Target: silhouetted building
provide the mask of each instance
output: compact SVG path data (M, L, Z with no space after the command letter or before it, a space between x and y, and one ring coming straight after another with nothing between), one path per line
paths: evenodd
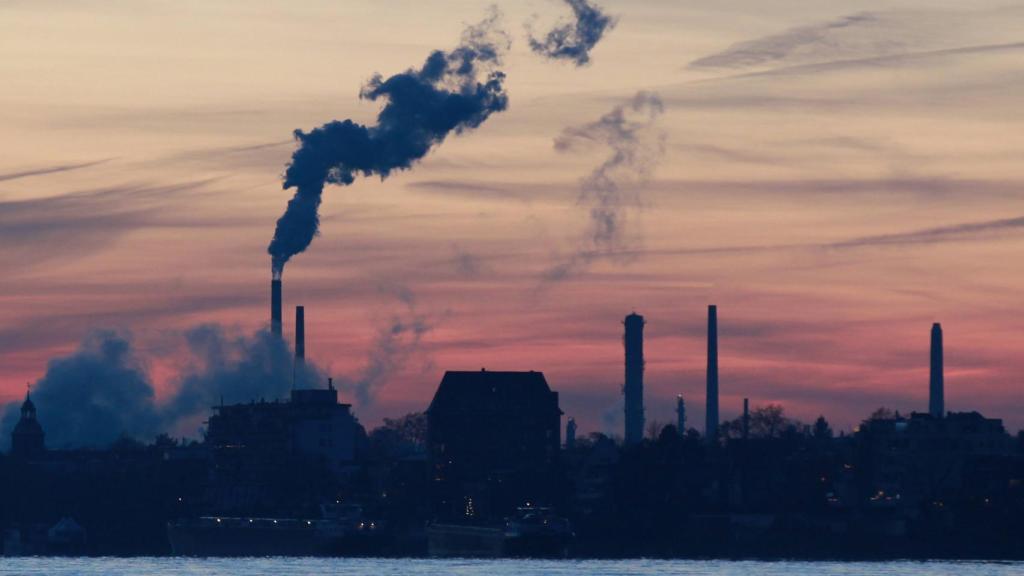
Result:
M566 427L565 447L567 450L571 450L575 448L576 435L577 427L574 418L569 418Z
M684 399L682 393L677 396L676 414L677 416L677 430L680 435L685 435L686 429L686 408Z
M279 337L282 335L282 282L280 278L273 278L271 288L271 333Z
M1013 441L1006 432L1001 420L987 418L976 412L951 413L938 419L930 414L914 413L908 418L899 416L866 420L858 429L857 438L861 453L866 461L863 472L868 475L869 493L876 506L899 505L913 509L921 503L941 507L953 498L965 496L965 482L979 465L984 466L992 458L1007 458L1013 451Z
M12 455L19 458L34 458L40 456L45 451L44 438L44 432L37 418L36 408L30 397L30 393L26 392L26 396L21 408L20 418L12 432Z
M280 401L214 406L214 413L209 420L206 444L211 447L246 453L253 456L265 455L269 458L283 454L297 455L321 462L333 471L339 471L355 459L356 421L350 411L350 404L338 403L337 390L330 383L327 389L297 389L292 391L290 401Z
M708 308L707 355L706 390L706 415L705 434L707 441L713 443L717 442L719 422L719 384L718 363L717 306L711 304Z
M478 372L446 372L428 409L428 452L434 508L439 517L473 519L501 518L526 504L551 504L556 491L560 444L561 412L558 405L558 394L550 389L541 372L494 372L482 370Z
M625 444L637 444L643 439L644 429L643 383L644 364L643 347L643 331L645 323L643 316L633 313L624 319L625 331L623 339L625 351L625 383L623 388L625 403Z
M934 322L931 332L930 373L929 402L929 414L936 418L942 418L944 414L944 376L943 341L941 325Z

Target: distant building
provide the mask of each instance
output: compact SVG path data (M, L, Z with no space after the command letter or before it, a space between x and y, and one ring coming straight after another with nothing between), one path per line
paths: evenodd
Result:
M42 455L45 451L44 439L45 435L42 427L37 419L36 408L27 391L25 399L22 405L20 418L12 432L11 455L20 458L34 458Z
M633 313L626 317L623 323L625 327L623 339L625 354L625 381L623 389L625 405L624 409L625 415L625 434L624 439L626 444L633 444L641 442L643 438L645 422L643 399L643 381L644 365L643 342L643 331L645 323L643 316Z
M557 487L561 418L557 392L552 391L541 372L494 372L482 370L478 372L446 372L428 409L428 452L434 509L440 518L467 520L504 517L520 505L552 503Z
M336 389L330 383L328 389L298 389L292 391L290 401L280 401L216 406L208 424L206 443L210 447L274 454L286 453L307 457L321 461L334 471L339 471L355 459L356 422L349 405L338 402Z
M976 412L951 412L939 419L926 413L914 413L909 418L897 416L890 418L866 420L859 428L856 435L859 452L866 460L862 463L873 502L914 507L919 504L942 506L945 500L977 491L986 497L994 488L990 486L970 486L975 478L1002 478L984 469L992 462L1004 460L1013 453L1013 440L1006 432L1001 420L987 418Z

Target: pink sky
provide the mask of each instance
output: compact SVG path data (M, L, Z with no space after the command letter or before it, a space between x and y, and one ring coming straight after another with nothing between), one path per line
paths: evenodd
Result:
M745 396L755 405L776 401L805 422L824 413L837 428L849 429L879 405L906 411L927 409L928 335L933 321L945 327L947 409L1003 418L1014 432L1024 425L1020 251L1024 248L1024 117L1020 113L1023 10L993 2L900 2L743 0L724 7L663 0L602 2L620 21L584 68L545 61L527 51L521 24L536 12L540 27L563 15L559 2L539 0L501 7L514 44L505 61L511 107L473 132L448 140L411 171L325 190L320 237L285 272L286 334L295 304L307 306L307 356L340 378L360 374L379 332L397 318L430 326L418 343L406 342L372 403L354 406L364 423L425 408L445 369L542 370L583 431L621 432L622 318L633 310L647 317L647 419L671 422L677 393L687 397L691 425L703 429L706 305L720 306L722 418L735 417ZM371 122L378 105L357 99L360 86L374 73L392 74L418 64L431 49L453 47L464 24L479 19L490 3L465 0L370 2L241 3L216 0L157 3L46 0L0 3L0 78L0 265L0 402L18 399L54 356L69 353L95 327L130 331L165 398L180 366L182 331L212 321L250 332L268 323L269 240L290 193L280 189L280 175L293 149L290 132L347 117ZM626 179L625 233L614 257L601 257L560 282L545 282L545 273L575 252L587 234L590 208L579 200L579 182L609 155L601 145L557 153L552 142L565 128L593 121L640 90L655 91L666 105L651 135L664 134L665 150L647 179Z

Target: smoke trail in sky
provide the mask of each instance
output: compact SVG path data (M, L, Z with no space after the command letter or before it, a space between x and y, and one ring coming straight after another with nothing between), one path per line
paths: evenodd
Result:
M505 110L509 102L504 87L505 74L496 69L509 42L508 37L498 26L499 12L493 10L487 18L465 30L460 45L449 52L434 50L419 69L411 69L387 78L377 75L361 90L360 97L370 101L385 100L375 125L367 126L348 120L330 122L308 132L296 130L294 134L300 146L294 153L285 173L283 187L296 190L277 226L269 247L274 275L279 278L288 259L307 248L318 231L319 221L318 211L324 186L328 184L350 185L358 175L386 177L396 170L408 169L452 133L458 134L479 126L493 113Z
M639 203L638 191L664 154L665 134L656 126L665 108L656 93L639 91L628 101L615 107L596 121L580 126L567 128L555 139L554 146L556 150L563 152L598 143L610 148L612 154L581 181L579 202L590 209L590 229L587 238L570 258L545 272L545 280L552 281L564 279L600 257L611 257L625 246L626 209Z
M590 51L615 24L615 19L607 15L596 5L587 0L564 0L572 10L574 21L561 24L552 29L540 39L536 38L531 34L529 40L532 50L549 58L567 60L578 66L582 66L590 62Z

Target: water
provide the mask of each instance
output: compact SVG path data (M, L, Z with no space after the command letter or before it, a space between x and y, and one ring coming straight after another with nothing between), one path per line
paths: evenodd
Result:
M249 559L123 558L0 558L0 576L17 575L76 576L174 576L181 575L214 576L230 575L279 576L326 574L334 576L410 576L429 575L462 576L645 576L649 575L720 576L992 576L1024 574L1024 562L768 562L746 561L665 561L659 560L581 561L465 560L390 559L253 558Z

